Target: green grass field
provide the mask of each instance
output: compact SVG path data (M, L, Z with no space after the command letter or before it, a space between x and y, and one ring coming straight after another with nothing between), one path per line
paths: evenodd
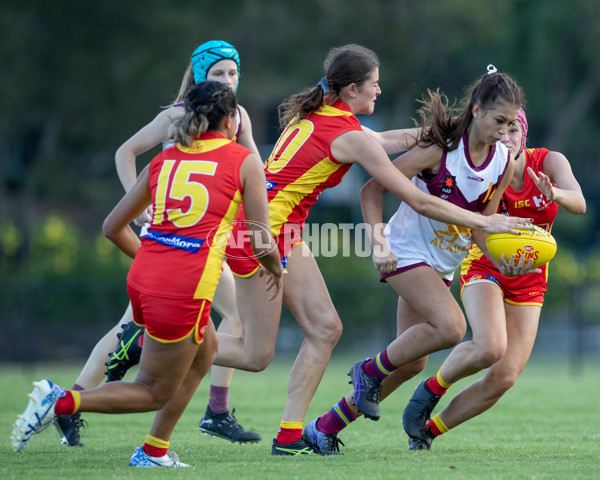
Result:
M2 399L0 407L0 478L55 479L197 478L210 479L437 479L600 479L600 415L598 405L600 394L600 362L598 358L585 361L580 375L571 375L568 360L539 358L533 358L516 385L493 409L437 439L429 452L407 452L407 439L400 422L403 407L420 379L436 371L440 359L431 359L427 371L404 386L381 405L382 417L379 423L361 419L341 433L343 457L271 457L270 447L281 417L291 359L277 359L267 370L258 374L239 372L235 374L230 399L239 421L263 435L263 441L255 445L236 445L200 434L196 426L206 407L209 381L205 380L179 423L170 445L182 461L191 464L191 469L137 469L126 467L133 450L143 442L153 417L153 413L118 415L83 414L90 428L82 431L83 448L69 448L61 445L53 426L34 437L23 452L15 453L10 449L9 436L15 416L24 410L33 380L48 378L64 386L71 386L80 366L42 365L28 367L0 365L0 388ZM306 422L327 411L348 389L346 372L355 359L335 356L309 409ZM464 381L454 386L438 406L446 405L451 394L468 383Z

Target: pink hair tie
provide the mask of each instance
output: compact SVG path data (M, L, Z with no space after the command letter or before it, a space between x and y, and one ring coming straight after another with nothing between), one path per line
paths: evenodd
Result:
M527 133L528 131L528 124L526 116L524 110L520 107L517 118L517 122L520 124L522 131L522 142L521 151L525 149Z

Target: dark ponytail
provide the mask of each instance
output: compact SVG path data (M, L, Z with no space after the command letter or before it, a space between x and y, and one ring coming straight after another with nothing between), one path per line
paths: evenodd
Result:
M193 141L206 131L218 129L222 120L225 115L235 115L237 111L236 95L230 88L218 82L212 81L205 81L191 86L187 91L184 97L184 103L185 111L184 115L174 121L168 131L169 142L178 143L188 147L192 145Z

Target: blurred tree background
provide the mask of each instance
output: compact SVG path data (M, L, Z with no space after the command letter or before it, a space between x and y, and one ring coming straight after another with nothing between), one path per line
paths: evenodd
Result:
M242 75L238 96L252 118L255 140L266 158L279 133L276 108L284 97L316 83L323 74L322 63L330 47L357 42L375 50L381 58L381 95L374 115L361 120L378 130L411 126L418 99L429 88L440 88L452 99L462 97L464 87L479 78L489 63L512 75L526 91L530 146L543 146L566 154L588 200L588 214L578 217L561 214L553 230L561 248L551 265L550 290L542 317L538 348L591 352L600 350L600 259L598 217L600 170L595 166L600 145L600 12L596 0L548 1L398 0L307 0L292 3L273 0L170 1L140 0L121 1L5 0L0 6L0 96L2 103L0 126L0 361L85 358L99 337L119 319L127 303L125 277L130 261L101 236L101 222L123 193L113 162L117 147L174 99L194 47L210 39L226 39L240 51ZM339 348L349 348L368 331L377 347L395 333L395 297L390 288L380 285L369 258L336 256L317 258L346 328ZM318 203L307 222L359 223L358 189L366 177L357 166L351 176ZM283 321L279 344L281 349L300 340L293 323L288 317ZM138 168L146 164L157 151L139 158ZM390 214L398 203L389 198Z

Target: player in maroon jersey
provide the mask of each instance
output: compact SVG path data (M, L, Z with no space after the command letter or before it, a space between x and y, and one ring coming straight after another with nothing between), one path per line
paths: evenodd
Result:
M288 98L280 107L280 123L284 129L265 166L267 182L271 232L277 236L281 255L287 268L282 295L277 300L283 303L294 316L305 336L290 375L286 401L279 430L273 442L272 455L283 455L321 453L303 438L303 419L328 363L332 351L342 333L342 324L313 255L300 236L310 209L322 191L339 184L352 163L358 163L391 192L423 215L471 228L509 231L524 219L498 215L484 216L468 211L421 191L391 163L383 146L362 129L356 114L372 114L381 91L379 84L379 59L373 51L358 45L345 45L331 50L324 64L326 75L316 86ZM254 371L264 369L272 359L279 322L280 307L256 300L265 294L261 281L255 274L260 265L244 247L227 251L228 263L236 276L236 290L244 334L243 338L220 337L216 363ZM251 298L251 305L242 305Z
M422 382L417 387L403 414L403 425L409 437L409 450L429 449L434 438L489 409L512 387L529 359L536 337L541 310L547 288L548 264L529 271L523 261L514 268L512 258L505 262L495 260L485 249L485 235L475 232L473 237L479 236L461 267L461 297L472 332L472 339L459 344L445 360L436 376ZM515 158L515 173L501 200L499 213L531 217L537 225L550 232L559 207L572 214L583 214L586 210L586 202L568 161L563 154L542 148L526 149L527 120L522 109L517 120L502 139ZM459 392L440 413L429 419L432 410L454 382L488 368L484 376Z

